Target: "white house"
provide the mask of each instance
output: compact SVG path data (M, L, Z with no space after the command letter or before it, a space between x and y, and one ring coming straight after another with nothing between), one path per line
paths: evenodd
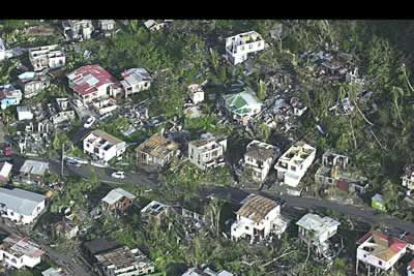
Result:
M29 49L29 59L35 71L41 71L48 68L53 69L57 68L62 67L66 64L66 58L62 48L61 48L56 44L52 45L44 46L32 48Z
M241 238L247 238L252 243L256 241L261 241L268 238L272 234L276 235L279 239L286 229L289 222L280 214L281 206L272 200L259 195L253 195L248 197L242 207L236 212L237 220L231 225L231 236L233 240L237 240Z
M30 107L28 106L19 106L16 108L17 112L17 116L19 121L26 120L32 120L33 118L33 112L32 112Z
M242 33L226 38L226 42L225 47L227 55L231 62L235 65L239 64L247 60L249 54L256 53L261 51L265 49L265 42L263 38L260 34L255 31L248 32Z
M83 149L84 153L90 154L94 159L102 160L106 162L110 161L112 158L121 156L126 150L127 146L125 142L103 131L99 130L94 130L88 135L84 138L83 143Z
M2 217L7 218L11 220L16 222L20 222L24 224L28 224L32 223L41 212L45 209L46 205L46 197L43 195L31 192L16 188L10 189L0 188L0 213Z
M190 97L193 103L196 104L197 104L204 101L205 92L204 91L201 85L197 84L192 84L188 86L189 94L190 92Z
M215 137L209 133L207 133L202 135L200 139L190 142L188 147L189 161L201 169L204 170L221 166L224 166L224 154L226 150L227 146L227 139L224 137Z
M149 274L154 273L155 269L154 263L138 249L130 249L126 246L124 246L111 251L95 255L95 259L97 260L97 265L100 269L103 276L136 276Z
M244 169L253 180L256 181L261 182L265 180L271 168L276 160L281 154L280 149L274 146L257 140L253 140L247 145L246 152L244 155Z
M10 236L4 239L0 245L0 260L8 267L12 267L16 269L20 269L24 267L33 268L41 262L41 257L45 252L41 250L40 246L31 241L27 237L25 238L14 236Z
M233 119L242 120L247 120L261 112L262 107L262 103L253 93L249 88L239 93L223 95L222 98L224 102L224 107L227 113L233 117Z
M71 39L83 40L84 39L90 39L91 35L94 30L94 28L91 20L64 20L63 22L62 20L62 25L64 32L65 36Z
M107 19L105 20L98 20L98 25L101 30L105 32L108 32L114 30L115 28L116 23L115 20L111 19Z
M118 80L114 78L111 74L99 65L85 65L70 73L67 76L69 83L70 88L74 91L75 95L85 104L92 102L93 100L110 96L115 97L121 96L122 89L119 84Z
M127 97L130 95L149 89L151 85L152 79L148 72L145 68L134 68L127 70L122 73L122 77L125 79L121 81L121 84L125 92L125 96Z
M406 254L408 244L404 241L384 234L376 231L370 231L361 238L357 243L356 270L357 275L359 271L360 263L364 264L369 276L372 269L376 276L380 272L385 272L393 268L398 261Z
M310 244L318 247L322 245L322 246L331 238L337 233L338 227L341 223L329 217L321 217L315 214L309 213L302 217L296 224L300 228L298 229L299 239L308 244Z
M0 182L7 182L11 173L13 165L11 163L7 162L4 162L0 163Z
M1 37L0 40L0 61L4 60L6 57L6 49L3 41Z
M293 187L297 187L302 178L306 172L312 164L315 158L316 152L315 148L307 144L302 142L298 142L290 148L280 157L275 165L275 169L277 172L277 178L285 184Z

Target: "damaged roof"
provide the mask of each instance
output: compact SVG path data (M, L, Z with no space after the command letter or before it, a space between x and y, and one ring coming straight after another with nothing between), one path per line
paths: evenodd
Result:
M137 147L136 151L139 151L144 152L152 156L156 157L163 158L169 154L173 151L178 149L178 144L174 142L171 142L167 139L160 133L157 133L153 135L148 139Z
M272 200L259 195L254 195L237 211L237 215L248 218L252 220L257 223L259 223L263 220L264 220L267 214L275 208L279 206L276 202Z
M117 188L112 190L102 199L102 201L107 203L107 204L111 205L117 202L123 198L124 197L132 200L135 199L135 196L121 188Z

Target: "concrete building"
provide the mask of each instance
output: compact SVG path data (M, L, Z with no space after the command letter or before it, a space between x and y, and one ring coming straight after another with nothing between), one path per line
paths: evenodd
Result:
M393 269L396 263L406 254L408 245L405 241L389 236L377 231L370 231L357 241L356 272L357 276L358 275L361 264L367 272L367 276L371 275L372 270L375 276Z
M10 189L0 188L0 215L5 218L9 219L15 222L26 224L31 224L42 212L46 207L46 197L43 195L31 192L16 188Z
M58 222L53 225L53 228L55 236L59 238L72 239L76 237L78 235L79 231L79 227L75 222L68 220L64 220Z
M115 20L111 19L107 19L105 20L98 20L98 26L102 31L106 32L110 32L114 30L116 25L116 24Z
M168 164L176 153L178 149L178 144L170 141L164 137L161 133L156 133L137 147L136 151L136 155L137 165L140 166L142 165L147 166L157 167L161 168Z
M408 165L404 168L404 173L401 178L402 180L402 186L406 187L408 196L409 195L411 195L411 193L414 189L414 165L410 165L412 164Z
M201 135L200 139L190 142L188 148L189 159L191 163L192 163L202 170L206 170L210 168L214 168L226 165L225 164L224 159L224 154L226 150L227 146L227 137L215 137L209 133Z
M18 83L19 88L21 88L24 95L24 98L29 99L37 95L50 86L51 82L50 81L50 77L46 75L41 73L31 72L26 72L19 75L18 78L17 85Z
M49 171L49 163L35 160L25 160L25 162L24 163L20 169L20 176L24 178L28 181L37 181L41 182Z
M8 107L11 106L19 105L23 97L23 94L20 89L16 89L13 85L9 84L5 84L7 85L0 85L0 97L1 109L4 110Z
M244 155L244 170L247 174L253 181L262 182L265 180L270 170L281 153L280 149L274 146L257 140L253 140L247 145L246 152Z
M247 60L248 55L259 52L265 49L265 42L262 36L258 33L253 31L242 33L226 38L226 43L225 45L226 53L230 61L235 65L239 64Z
M285 184L294 187L298 187L299 183L309 168L312 164L315 158L316 154L316 149L308 144L302 142L298 142L287 150L284 154L280 157L275 165L275 169L277 172L277 178Z
M234 119L242 121L245 123L252 117L256 115L261 112L262 107L262 103L254 94L249 88L239 93L233 94L223 95L222 98L223 102L223 106L227 114Z
M191 100L194 104L197 104L203 102L205 97L205 93L201 85L197 84L191 84L193 85L189 85L188 88Z
M63 22L62 20L62 25L64 33L67 39L72 40L72 39L77 40L86 40L91 38L91 35L94 30L94 28L91 20L64 20Z
M123 213L133 204L133 200L135 199L135 196L121 188L117 188L112 190L101 200L103 204L105 210L108 210L113 212L115 211Z
M16 236L10 236L4 239L0 245L0 260L5 266L10 267L17 269L20 269L25 267L32 268L41 263L41 258L45 252L41 250L40 246L33 242L29 240L29 238L24 238Z
M231 225L231 237L233 240L237 240L241 238L247 238L251 243L263 241L273 234L280 238L287 228L288 220L280 214L281 208L279 204L272 200L259 195L253 195L248 197L242 207L236 212L237 220Z
M125 79L121 81L121 84L124 90L125 96L126 97L127 97L133 94L149 89L151 85L152 79L150 75L146 69L144 68L134 68L127 70L122 73L122 77Z
M93 159L102 160L106 162L110 161L115 157L119 157L126 151L127 145L125 142L101 130L94 130L86 136L83 141L83 149L84 153L91 155Z
M30 107L28 106L19 106L16 108L17 112L18 121L27 120L32 120L33 118L33 113Z
M66 58L62 48L61 48L56 44L52 45L30 48L29 51L29 59L33 67L35 72L44 70L45 69L54 69L59 68L65 66L66 62Z

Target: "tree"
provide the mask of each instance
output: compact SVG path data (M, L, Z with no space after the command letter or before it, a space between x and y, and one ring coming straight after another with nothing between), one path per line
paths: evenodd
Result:
M265 99L267 94L266 89L266 83L262 80L259 81L259 86L257 92L257 96L260 100L264 100Z
M383 186L382 191L384 199L385 204L389 210L395 210L398 206L399 199L398 198L398 189L397 185L396 185L390 181L387 181Z

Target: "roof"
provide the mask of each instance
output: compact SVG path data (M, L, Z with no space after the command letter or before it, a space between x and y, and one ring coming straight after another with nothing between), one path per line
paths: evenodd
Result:
M106 268L110 266L115 266L115 270L125 269L125 268L133 266L137 268L140 267L153 264L148 257L143 254L139 249L135 249L131 250L126 246L121 247L95 256L100 265Z
M45 196L40 194L27 191L18 188L10 189L0 188L0 204L5 204L8 209L12 210L17 213L28 216L32 214L35 209L38 205L40 203L45 200Z
M197 268L189 268L185 273L180 276L210 276L210 275Z
M84 247L93 255L94 255L106 252L120 247L118 243L115 241L111 239L104 238L100 238L91 241L85 242L83 243L83 247Z
M155 157L162 158L166 157L169 154L177 149L178 149L178 144L174 142L171 142L165 138L162 134L158 133L156 133L137 147L136 151L141 151Z
M42 275L45 276L65 276L66 274L67 273L63 272L61 268L54 268L52 267L42 272Z
M110 205L111 205L117 202L123 198L125 197L132 200L136 197L132 194L126 191L121 188L117 188L112 190L103 198L102 197L102 201Z
M12 84L7 84L5 85L0 85L0 100L8 98L22 98L22 93L20 89L16 89Z
M277 158L280 154L280 150L276 147L272 145L258 141L259 140L254 140L247 145L247 149L245 155L253 159L261 161L265 161L270 158Z
M123 142L122 140L109 134L104 131L100 130L96 129L98 130L93 130L91 133L96 136L101 138L113 144L119 144Z
M81 95L85 95L90 94L97 91L101 86L111 84L117 84L118 82L116 78L114 77L107 71L99 65L85 65L70 73L67 76L69 80L70 86L75 92Z
M318 236L322 234L323 232L328 231L328 228L340 226L340 222L337 221L329 217L323 217L323 218L318 215L309 213L302 217L296 224L298 226L310 231L315 231Z
M0 38L0 51L5 51L6 49L2 38Z
M7 162L2 162L4 163L0 163L0 176L8 178L10 174L13 166L12 164Z
M20 169L20 173L29 174L29 173L34 175L43 176L49 168L49 163L35 160L26 160L23 165Z
M37 258L42 256L45 252L40 249L40 246L35 243L31 241L27 237L23 238L18 236L10 236L3 240L3 241L0 247L4 250L11 254L15 256L19 256L19 257L24 255L33 258Z
M148 72L145 68L134 68L127 70L122 73L122 76L125 80L121 82L123 85L126 84L126 86L133 86L141 82L147 81L151 81L152 79Z
M237 215L248 218L258 223L265 219L266 215L271 211L278 206L279 206L276 202L272 200L259 195L254 195L237 211Z
M243 91L239 93L224 95L223 98L225 100L226 104L231 110L233 112L241 115L249 112L249 109L258 105L262 105L261 101L254 95L251 93L247 91Z
M357 241L357 244L361 244L360 247L371 247L370 254L375 256L380 259L386 261L386 262L390 260L397 254L402 250L406 248L408 244L406 242L396 238L389 236L377 231L370 231Z

